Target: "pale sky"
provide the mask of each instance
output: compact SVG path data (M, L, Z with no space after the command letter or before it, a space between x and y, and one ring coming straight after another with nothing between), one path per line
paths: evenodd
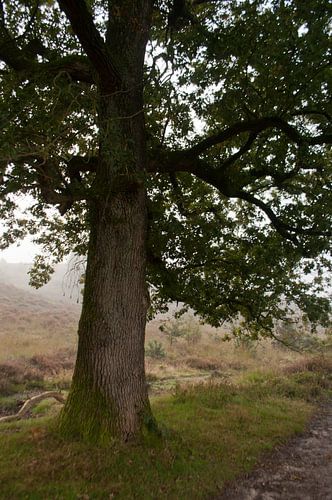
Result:
M3 251L0 250L0 260L3 259L10 263L16 263L20 262L27 263L32 263L35 255L38 251L38 246L32 243L32 237L28 236L17 244L13 244L7 249ZM32 205L33 199L31 196L25 195L21 195L19 196L15 196L14 200L17 202L19 208L17 211L17 215L23 215L25 210ZM4 227L0 219L0 238Z
M20 263L18 262L27 263L32 263L34 257L37 252L38 247L32 243L30 238L25 238L19 246L15 244L10 246L9 248L3 251L0 251L0 260L5 259L9 263Z

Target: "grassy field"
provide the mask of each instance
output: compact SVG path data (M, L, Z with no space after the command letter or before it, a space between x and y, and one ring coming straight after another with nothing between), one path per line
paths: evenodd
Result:
M165 499L202 499L218 493L225 483L250 470L268 452L294 434L302 432L319 402L332 395L332 359L328 350L303 354L288 350L268 340L259 343L233 341L223 342L223 331L200 325L190 317L181 326L181 335L170 337L169 332L178 329L174 322L154 321L147 326L146 368L153 410L162 431L162 436L147 436L144 443L124 446L117 443L101 448L84 443L64 441L57 433L55 423L62 405L52 400L44 400L33 409L28 419L10 423L0 423L0 499L108 499L112 498ZM69 387L75 358L77 312L60 310L48 303L32 302L25 308L26 296L16 301L3 301L2 314L0 369L0 415L15 413L25 399L43 391L53 389L62 390L65 394ZM157 328L162 324L165 328L163 332ZM7 321L9 311L12 319Z
M66 443L57 434L54 424L54 416L60 405L45 401L34 410L34 415L52 415L9 424L0 424L0 484L1 498L8 499L25 498L34 499L57 498L65 499L114 498L206 498L221 489L225 483L238 475L251 469L264 452L268 451L291 435L302 431L314 408L314 402L328 392L332 379L325 365L321 364L315 371L296 371L284 376L273 374L249 373L236 385L211 382L185 388L179 388L171 395L152 398L154 412L163 431L163 437L146 437L146 443L121 447L118 443L102 448L76 442Z
M171 394L152 397L152 406L162 431L162 437L147 436L144 443L123 446L117 443L101 448L78 442L66 442L57 433L55 425L57 414L61 406L52 400L42 401L33 411L29 420L0 424L0 499L45 499L136 498L140 499L173 498L207 498L221 490L224 484L242 473L249 471L265 453L295 433L302 432L318 401L331 396L332 380L332 361L326 358L307 357L278 372L262 370L243 370L236 381L221 382L212 377L198 384L175 387Z

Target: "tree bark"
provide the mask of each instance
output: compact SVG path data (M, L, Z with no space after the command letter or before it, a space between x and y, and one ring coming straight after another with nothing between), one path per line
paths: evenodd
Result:
M98 107L99 155L96 176L92 189L89 211L91 228L82 313L79 325L79 337L77 359L70 393L60 418L60 429L64 433L95 441L106 441L115 436L127 440L155 426L148 399L144 365L144 341L147 309L149 305L146 277L147 210L146 203L145 172L147 166L145 128L143 108L143 70L145 47L148 35L152 4L149 0L137 2L113 0L110 12L106 52L120 76L122 88L111 93L109 83L100 72L98 85L99 97Z
M103 441L115 436L127 440L154 425L148 398L144 367L144 343L146 316L148 304L145 276L146 203L144 187L137 185L126 191L113 194L109 200L101 203L96 203L92 210L92 225L87 267L82 315L79 324L79 338L77 358L71 391L61 416L60 426L63 433L94 441Z

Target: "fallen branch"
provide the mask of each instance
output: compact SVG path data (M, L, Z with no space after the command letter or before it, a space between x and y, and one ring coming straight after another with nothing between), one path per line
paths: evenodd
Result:
M35 396L27 400L16 414L12 415L5 416L0 418L0 422L8 422L21 419L25 417L31 409L44 399L52 398L56 399L59 403L64 403L65 401L63 394L55 391L49 391Z

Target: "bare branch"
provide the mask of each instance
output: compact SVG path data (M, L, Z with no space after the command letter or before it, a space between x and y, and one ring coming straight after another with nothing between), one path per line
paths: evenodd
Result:
M35 396L27 400L16 414L12 415L5 416L0 418L0 422L9 422L22 419L26 417L29 413L31 409L35 406L41 401L45 399L52 398L56 399L58 402L63 403L65 402L65 398L63 394L59 392L55 391L49 391Z

